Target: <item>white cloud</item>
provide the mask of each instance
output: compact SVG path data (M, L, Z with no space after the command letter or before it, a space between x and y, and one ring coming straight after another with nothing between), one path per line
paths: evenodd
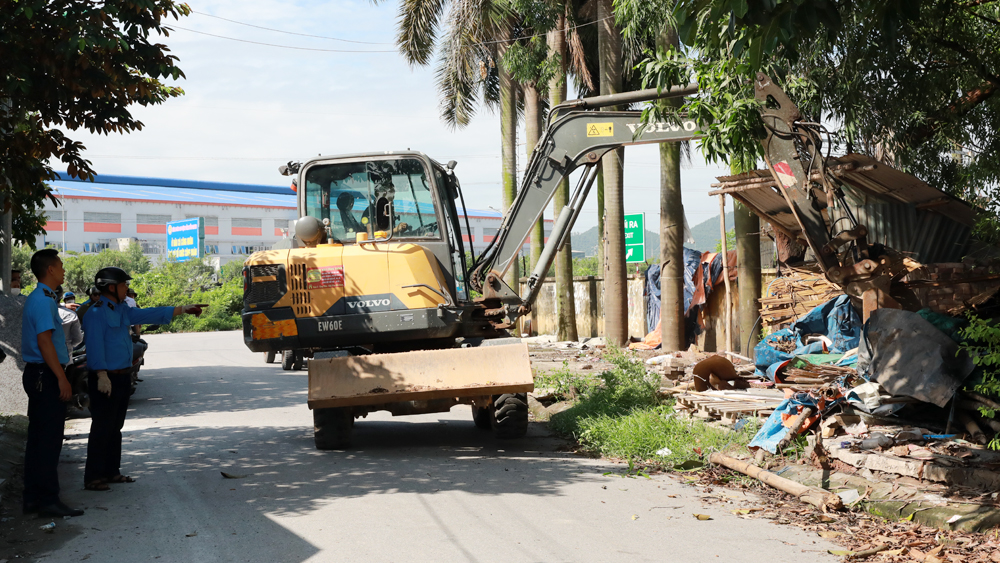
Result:
M87 155L99 173L282 185L287 181L276 173L279 164L316 155L411 149L421 151L442 162L457 159L468 205L473 208L501 207L499 117L484 109L467 128L452 131L440 120L433 68L411 68L394 49L397 3L373 6L367 1L308 2L245 0L192 2L193 10L260 26L310 34L390 45L367 45L289 35L244 26L195 13L176 22L176 26L218 35L272 44L323 49L394 50L389 53L337 53L293 50L231 41L176 29L163 41L178 58L187 78L178 82L187 95L152 108L135 107L134 113L146 124L143 130L129 135L101 136L72 131L71 136L87 145ZM658 186L657 151L655 147L632 147L626 150L626 212L646 211L649 226L658 225ZM695 164L683 171L685 211L692 226L718 213L718 201L707 196L708 185L726 170L706 168L695 153ZM596 225L596 203L593 196L574 231Z

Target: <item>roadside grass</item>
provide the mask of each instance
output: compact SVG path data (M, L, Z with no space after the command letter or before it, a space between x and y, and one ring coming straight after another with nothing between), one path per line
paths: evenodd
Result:
M599 375L600 382L595 384L583 376L559 373L560 387L578 389L579 396L573 407L552 416L549 425L556 433L575 439L584 450L607 457L623 459L629 463L630 469L641 467L663 469L693 469L701 466L701 462L713 451L721 451L746 445L760 427L757 421L748 421L738 431L676 416L670 402L665 403L658 397L659 377L646 371L644 364L620 349L608 349L605 357L614 367Z

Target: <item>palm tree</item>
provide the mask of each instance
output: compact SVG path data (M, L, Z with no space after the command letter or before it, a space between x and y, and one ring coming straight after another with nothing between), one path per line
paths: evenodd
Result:
M463 127L470 122L481 102L493 107L499 106L500 112L503 205L506 210L513 203L517 189L516 169L517 93L516 84L501 62L513 39L514 9L509 0L403 0L400 5L396 43L401 53L411 65L428 65L438 52L436 79L441 99L440 105L442 119L452 127ZM516 260L505 277L507 284L516 289L519 272ZM372 0L376 5L383 0Z

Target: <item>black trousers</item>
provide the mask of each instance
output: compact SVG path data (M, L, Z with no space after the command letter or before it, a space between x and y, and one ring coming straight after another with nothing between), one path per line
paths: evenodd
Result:
M108 375L112 386L110 397L97 389L97 374L91 371L88 378L92 424L89 435L84 480L85 484L98 480L105 480L121 474L122 436L121 432L126 418L128 403L131 392L131 374Z
M24 465L24 490L23 501L25 509L49 504L59 501L59 489L57 466L63 442L66 412L66 404L59 399L59 390L57 377L46 364L27 363L24 370L22 380L23 387L28 397L28 416L29 422Z

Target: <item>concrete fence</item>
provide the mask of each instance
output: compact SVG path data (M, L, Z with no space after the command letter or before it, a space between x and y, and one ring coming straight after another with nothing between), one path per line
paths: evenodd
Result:
M603 278L594 276L574 277L574 296L578 336L583 337L604 336ZM555 278L546 278L537 297L531 319L530 332L534 334L556 334L558 314L555 287ZM628 298L628 327L630 336L642 337L646 335L646 315L643 294L644 277L640 276L629 276L627 292ZM520 294L524 296L527 292L527 277L520 280ZM522 326L522 333L527 331L527 326Z

